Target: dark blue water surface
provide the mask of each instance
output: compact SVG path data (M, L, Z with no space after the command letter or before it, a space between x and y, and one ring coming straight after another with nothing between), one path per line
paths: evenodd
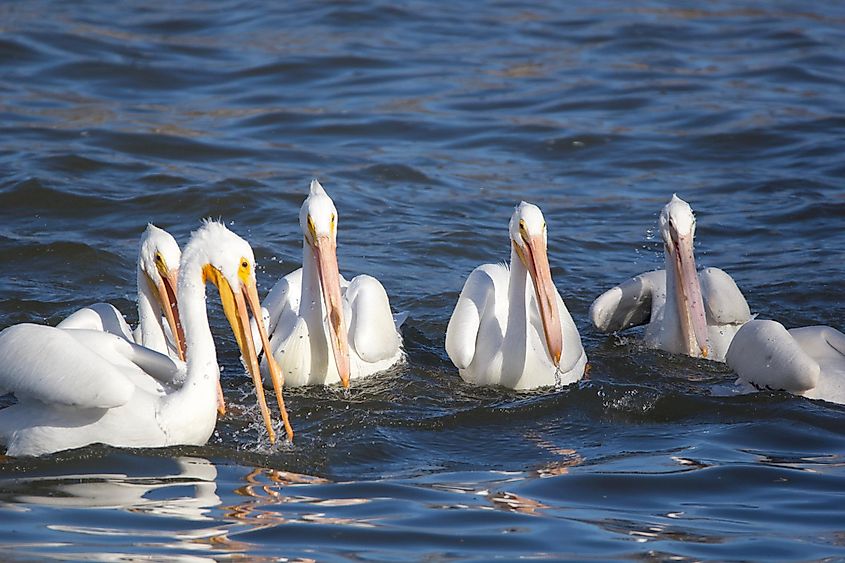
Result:
M294 445L269 446L222 311L211 314L230 408L207 447L133 451L96 446L36 459L4 459L0 465L0 536L4 558L132 559L151 554L154 558L475 559L502 558L808 560L845 558L845 407L774 392L739 395L726 366L642 349L635 337L601 336L587 323L588 304L607 287L662 263L656 213L675 191L698 212L698 265L721 267L734 276L755 312L793 326L820 322L842 328L845 231L845 5L838 2L287 2L32 2L0 3L0 329L23 320L53 324L82 305L112 301L134 322L136 240L148 220L168 229L183 243L202 217L221 217L256 250L261 291L302 262L298 210L311 178L319 177L340 210L340 268L346 275L365 272L382 279L395 309L411 313L403 328L408 364L354 386L348 398L336 389L290 389L287 396L298 438ZM588 380L561 390L526 393L474 388L462 382L443 350L445 326L464 279L476 265L508 258L507 221L521 198L541 205L548 221L550 258L554 279L575 319L593 367Z

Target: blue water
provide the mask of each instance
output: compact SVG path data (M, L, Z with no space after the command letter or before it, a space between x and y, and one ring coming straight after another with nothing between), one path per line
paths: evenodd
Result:
M633 275L663 265L656 216L674 191L693 205L698 219L696 250L699 266L718 266L734 276L754 312L792 326L821 323L841 328L845 200L845 4L830 2L322 2L27 2L0 3L0 326L28 321L52 324L92 301L112 301L134 322L136 240L149 220L171 231L182 244L203 217L220 217L254 246L262 292L302 262L297 214L311 178L319 178L339 207L339 261L343 274L370 273L383 281L395 309L411 313L403 328L408 364L355 386L348 398L335 389L292 389L286 394L297 436L295 445L268 445L222 311L211 309L230 412L205 447L134 451L95 446L36 459L4 459L0 465L0 541L5 559L262 558L395 560L500 558L790 560L845 559L845 407L772 392L738 395L726 366L642 349L635 334L605 337L590 327L586 312L596 295ZM548 223L552 276L581 332L592 367L589 379L560 391L526 393L464 385L442 349L446 324L465 277L477 264L508 259L507 220L521 198L541 205Z

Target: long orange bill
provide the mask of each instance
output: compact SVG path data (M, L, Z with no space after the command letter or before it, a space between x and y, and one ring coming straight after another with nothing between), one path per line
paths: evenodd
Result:
M256 321L266 359L268 364L270 375L288 440L293 442L294 432L290 423L288 413L284 401L282 388L283 386L283 378L279 367L271 351L268 335L263 321L261 308L256 286L254 282L251 282L243 288L243 294L252 311L253 317Z
M220 271L210 265L206 265L203 270L204 279L211 281L217 286L224 312L229 322L238 345L244 362L253 379L261 412L271 443L275 443L276 437L269 411L267 406L255 347L250 327L246 304L242 293L233 291L227 280Z
M702 293L693 252L693 243L692 238L688 236L677 235L672 237L674 244L674 253L676 269L678 276L678 288L676 304L681 322L681 329L690 356L707 358L709 352L707 338L707 325Z
M344 388L349 388L350 361L347 332L343 316L343 305L341 300L340 277L337 259L335 241L325 235L317 238L314 246L318 267L318 272L322 289L326 311L332 348L340 379Z
M169 271L167 276L162 277L162 281L158 285L157 289L164 314L174 339L179 358L183 361L185 360L185 341L184 332L181 324L176 297L176 290L178 275L178 270L174 269Z
M246 305L243 294L235 292L233 294L239 323L240 339L244 344L241 348L242 356L253 378L259 400L259 404L265 424L267 428L271 443L275 443L276 438L275 433L272 427L272 422L268 406L267 405L255 346L252 333L250 329L249 319ZM261 324L260 317L256 324Z
M523 236L527 249L526 253L519 252L527 268L533 283L549 355L555 366L559 366L563 344L560 318L557 303L557 293L551 275L545 239L540 235L528 237Z

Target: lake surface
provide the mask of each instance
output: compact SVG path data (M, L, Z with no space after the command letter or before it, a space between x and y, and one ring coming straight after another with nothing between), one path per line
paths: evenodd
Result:
M0 328L26 321L54 324L79 307L101 300L115 304L134 322L136 241L148 220L171 231L182 244L203 217L220 217L254 246L262 292L302 262L298 210L312 178L319 178L338 206L340 271L375 275L385 284L395 310L411 313L403 328L407 365L355 384L348 397L336 389L289 389L286 396L298 437L294 445L269 446L226 321L214 298L212 318L230 411L207 446L135 451L96 446L39 458L0 461L0 538L4 559L272 559L448 560L501 558L807 560L845 558L845 407L772 392L738 395L727 367L641 348L637 334L605 337L589 327L586 311L596 295L631 276L663 265L656 215L674 191L691 203L698 217L696 250L699 266L719 266L734 276L754 312L792 326L821 323L842 328L845 231L845 4L833 2L277 2L32 2L0 3ZM523 393L464 385L443 349L445 327L465 277L477 264L508 259L507 221L521 198L541 205L548 223L552 276L581 332L592 367L588 380L563 389Z

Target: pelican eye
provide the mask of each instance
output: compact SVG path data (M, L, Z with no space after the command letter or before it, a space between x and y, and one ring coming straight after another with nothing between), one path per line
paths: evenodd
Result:
M165 261L161 253L157 251L154 260L156 268L160 276L164 277L168 277L168 269Z
M251 267L250 263L248 259L242 257L240 263L238 272L238 276L241 280L245 282L249 279L251 272Z

